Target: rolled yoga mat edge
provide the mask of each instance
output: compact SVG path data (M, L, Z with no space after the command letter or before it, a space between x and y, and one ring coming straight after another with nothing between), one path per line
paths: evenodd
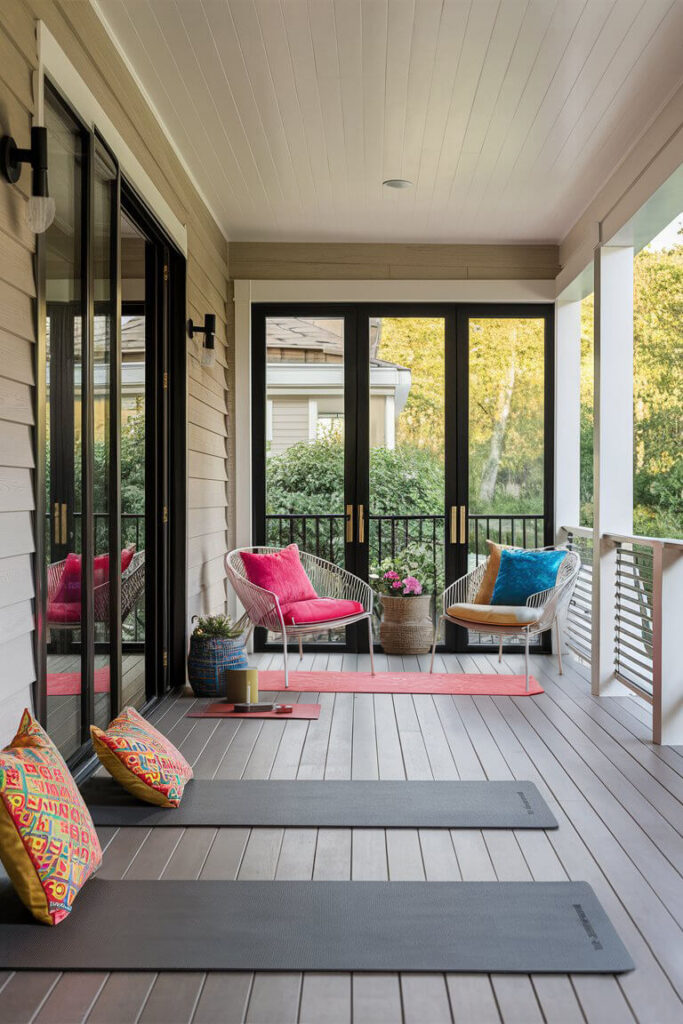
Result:
M535 785L530 781L494 780L415 781L395 780L192 780L187 785L179 808L161 808L138 801L110 777L95 777L84 783L82 791L96 826L189 827L496 828L557 828L557 821Z
M11 891L0 900L0 961L5 969L132 971L397 971L555 973L616 973L635 966L590 886L583 882L506 882L140 881L110 881L94 878L78 896L69 917L55 928L35 923Z

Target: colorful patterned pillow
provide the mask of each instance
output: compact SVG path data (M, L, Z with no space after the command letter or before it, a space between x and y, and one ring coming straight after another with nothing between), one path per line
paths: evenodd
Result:
M23 713L18 732L8 747L0 752L0 858L21 900L36 918L45 924L56 925L67 916L80 889L101 864L102 856L100 845L90 814L64 761L47 734L27 709Z
M90 729L94 748L102 764L125 789L142 801L166 807L179 806L185 785L193 776L192 769L179 751L132 707L127 707L110 724L106 732L92 725Z

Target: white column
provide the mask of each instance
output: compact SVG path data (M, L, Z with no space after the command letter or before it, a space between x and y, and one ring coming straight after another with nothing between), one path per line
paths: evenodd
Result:
M578 526L580 517L580 391L581 369L581 300L575 300L556 302L555 326L555 422L554 426L555 476L555 489L554 494L556 542L560 542L560 527L564 525Z
M673 543L662 542L653 548L653 742L671 745L683 745L683 666L681 628L681 609L683 605L683 542Z
M308 437L309 441L315 441L317 437L318 409L318 404L317 399L309 398L308 403Z
M387 449L391 450L395 449L395 400L393 395L386 395L384 402L384 444Z
M605 533L632 534L633 528L633 247L602 245L595 250L594 393L594 514L592 692L596 695L624 691L614 676L616 546L602 539Z

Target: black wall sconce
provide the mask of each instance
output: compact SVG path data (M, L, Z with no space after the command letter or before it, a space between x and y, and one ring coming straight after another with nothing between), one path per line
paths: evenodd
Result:
M29 227L35 234L40 234L47 230L55 217L55 200L49 196L47 173L47 132L45 127L32 127L31 132L31 148L18 148L12 136L4 136L0 143L0 170L7 181L13 184L18 181L21 173L21 165L25 163L30 164L32 171L32 188L27 207L27 218Z
M216 354L215 349L216 316L213 314L205 314L203 327L195 325L191 318L188 322L188 333L190 338L193 338L195 333L204 333L204 338L201 359L201 366L212 367L215 363Z

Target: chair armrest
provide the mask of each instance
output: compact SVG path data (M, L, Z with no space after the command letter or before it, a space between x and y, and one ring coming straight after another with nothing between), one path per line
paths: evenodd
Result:
M278 598L276 594L257 585L236 573L231 568L230 573L230 579L237 596L244 608L246 616L253 626L257 626L281 633L284 627L284 621Z

